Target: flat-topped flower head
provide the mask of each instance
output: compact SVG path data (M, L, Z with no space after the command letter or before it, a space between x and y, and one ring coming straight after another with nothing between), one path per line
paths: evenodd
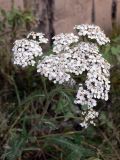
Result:
M59 34L53 37L53 41L54 39L53 44L53 52L58 53L60 53L66 51L70 51L71 50L70 45L74 44L74 43L78 42L79 39L80 38L72 33L68 33L64 34L62 33L60 34Z
M13 63L22 67L31 66L35 66L36 62L35 58L42 55L43 54L42 49L39 45L39 43L35 41L26 39L20 39L22 40L17 40L14 42L14 46L12 50L13 52Z
M29 39L39 42L39 44L48 43L48 39L46 37L45 39L45 34L36 32L31 32L27 35L27 39Z
M90 39L92 40L96 40L99 45L104 45L108 43L110 43L110 39L107 37L106 36L99 26L98 26L91 24L93 25L84 24L80 25L77 25L73 28L77 30L79 36L86 36Z
M46 56L44 59L39 62L37 68L37 72L46 77L48 77L48 79L53 81L55 83L63 84L64 82L68 82L70 78L70 75L65 72L65 69L66 59L61 57L62 56L54 55L49 55L51 56Z

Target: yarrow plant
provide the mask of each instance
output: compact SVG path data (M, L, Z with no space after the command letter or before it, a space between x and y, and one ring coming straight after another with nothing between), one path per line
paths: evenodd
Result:
M102 57L99 50L99 46L104 45L110 42L109 38L107 38L103 31L98 26L92 25L88 25L84 24L82 25L78 25L73 28L77 31L77 34L72 33L68 33L64 34L62 33L54 37L53 38L54 42L53 43L53 54L46 56L41 57L37 64L37 72L42 76L44 76L54 83L64 84L62 85L68 84L73 86L76 88L77 92L74 102L77 105L87 106L87 110L80 111L84 121L80 122L81 126L87 128L89 124L95 125L94 119L98 116L98 112L94 110L97 103L97 99L101 99L107 101L108 99L108 95L110 88L110 83L109 78L110 74L109 72L110 68L110 64ZM17 40L13 48L14 57L13 59L15 64L25 67L28 65L32 65L36 64L35 57L39 57L43 54L41 46L40 47L41 43L47 43L47 40L42 33L37 33L31 32L33 33L28 34L27 39ZM86 79L82 82L76 80L76 78L84 74L86 75Z

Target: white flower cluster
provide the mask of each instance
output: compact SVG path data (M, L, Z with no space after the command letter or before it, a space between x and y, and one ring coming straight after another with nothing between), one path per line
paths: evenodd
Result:
M74 72L73 73L77 74L81 73L79 72L81 66L81 72L86 71L87 71L87 73L86 80L84 84L84 88L81 86L79 87L75 102L77 104L87 105L91 107L96 106L97 104L96 99L99 99L108 100L108 93L110 89L110 83L109 79L110 73L109 74L110 64L106 61L105 61L103 57L98 53L96 51L98 50L94 50L95 52L93 52L90 48L95 49L95 47L94 45L89 43L85 45L84 44L84 42L82 42L81 45L83 44L84 45L84 51L82 51L82 57L81 54L77 54L76 57L78 57L79 63L80 61L80 66L76 66L77 62L73 64L72 71L74 68ZM85 52L85 46L86 46L89 51ZM69 69L71 65L72 66L71 62L70 64L69 62ZM74 53L81 53L79 52L78 51ZM75 69L79 70L75 72ZM87 89L84 89L85 88Z
M92 43L80 42L77 46L72 49L72 53L69 53L69 59L67 57L67 64L66 62L67 67L66 68L66 72L70 73L74 73L75 75L79 75L83 73L84 71L88 71L91 65L93 65L90 63L92 63L94 59L90 59L92 60L90 61L89 57L93 55L98 54L98 47L94 44ZM94 58L94 57L95 56L91 57ZM68 53L66 53L67 54L68 56Z
M54 37L53 48L53 52L58 54L52 54L48 56L44 56L37 64L37 72L46 77L55 83L64 84L62 85L78 86L78 89L75 101L74 100L75 104L85 105L88 106L88 112L86 111L82 112L82 115L85 116L84 122L81 123L82 126L87 127L89 122L94 125L93 119L98 116L98 112L94 111L93 107L97 106L97 99L108 100L108 93L110 89L110 83L109 79L110 73L109 74L110 65L102 56L99 52L98 44L100 45L104 45L110 41L105 35L103 31L101 31L100 27L93 25L86 25L82 24L84 25L79 25L74 28L78 30L78 35L74 35L73 33L68 33L64 34L62 33ZM13 48L14 58L14 64L20 65L23 67L30 65L34 66L37 63L35 62L37 57L43 54L41 46L38 45L42 43L47 43L47 40L42 33L37 33L31 32L33 33L28 34L27 39L17 40ZM80 36L86 36L90 39L94 39L98 42L96 43L80 41ZM75 77L82 76L81 75L86 73L86 78L83 84L77 82Z
M92 108L88 109L87 113L86 111L82 111L82 115L85 117L83 122L80 123L81 126L87 128L89 123L90 124L91 124L95 126L96 125L94 121L94 119L98 117L99 113L97 112Z
M70 50L71 49L70 46L71 45L77 42L78 42L79 39L80 38L72 33L68 33L64 34L62 33L52 38L54 40L53 45L53 52L58 53Z
M88 38L94 40L92 39L96 40L99 45L104 45L110 42L109 38L107 38L103 31L102 31L100 27L92 24L93 25L83 24L81 25L77 25L73 28L76 29L78 31L78 35L81 36L87 36Z
M37 67L37 72L46 77L48 77L48 79L53 81L55 83L63 84L64 82L68 82L70 80L70 76L69 74L65 72L65 67L67 67L66 62L67 58L66 60L64 53L63 56L59 55L53 55L47 56L41 61L39 61L39 63Z
M29 66L35 66L36 62L36 58L41 56L43 53L41 46L38 45L41 43L47 43L47 40L42 33L38 33L38 35L36 32L36 36L39 36L39 39L37 43L35 36L33 39L30 39L29 40L30 35L33 35L33 33L30 33L27 38L29 39L27 39L16 40L14 43L14 46L12 50L13 52L13 63L17 65L24 67L22 68Z
M35 61L35 57L40 56L44 53L42 53L42 49L39 45L39 44L31 40L23 39L19 40L16 40L14 44L14 46L12 50L14 54L13 61L13 63L19 65L23 67L25 67L29 65L34 66L36 62Z
M39 44L46 43L48 43L48 39L46 37L45 39L45 34L41 33L37 32L39 33L35 32L31 32L27 35L27 39L31 39L35 41L39 42Z

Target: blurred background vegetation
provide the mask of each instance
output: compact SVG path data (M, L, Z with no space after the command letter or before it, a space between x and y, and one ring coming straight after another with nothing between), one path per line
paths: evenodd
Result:
M45 79L40 77L36 72L34 68L29 68L23 70L17 67L12 65L12 54L11 49L15 40L26 36L29 31L35 28L37 21L30 11L24 11L13 8L10 11L0 10L0 159L3 160L120 160L120 122L119 124L120 116L120 34L119 30L114 29L110 35L111 39L111 44L101 49L103 55L111 64L111 88L108 102L99 102L97 109L99 110L100 114L96 127L90 126L86 129L81 128L79 124L80 120L79 114L80 114L79 106L75 106L73 102L75 91L69 88L55 85Z

